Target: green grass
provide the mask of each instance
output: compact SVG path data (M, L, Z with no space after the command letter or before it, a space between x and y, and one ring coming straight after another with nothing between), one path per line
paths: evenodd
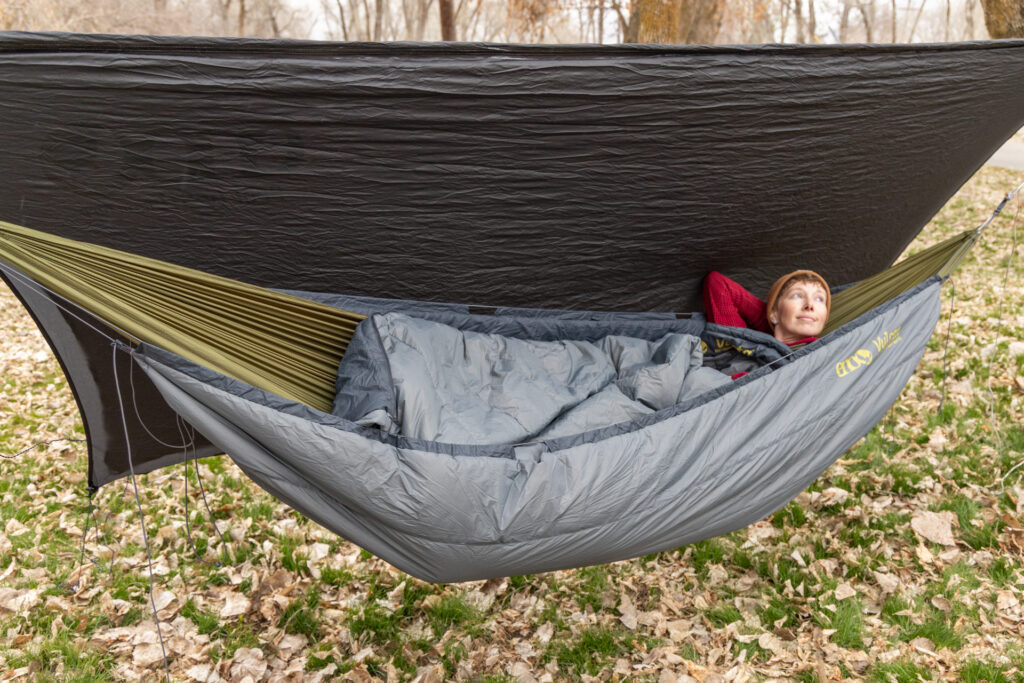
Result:
M463 595L453 593L442 596L441 600L434 606L427 610L428 618L432 629L435 635L440 637L450 628L468 623L478 618L478 610L468 603Z
M221 625L219 617L214 613L198 609L193 601L190 597L184 605L181 612L182 616L192 621L195 625L199 633L207 635L217 633Z
M868 680L872 683L917 683L934 680L931 672L910 662L901 661L886 663L880 663L870 669Z
M1019 568L1011 557L997 557L989 568L989 576L996 585L1001 588L1005 588L1013 582L1017 571Z
M67 681L77 683L97 683L116 680L112 674L114 658L92 648L81 648L74 643L71 634L64 632L38 643L30 645L23 651L8 658L6 667L11 670L27 666L36 667L35 680Z
M599 565L580 569L576 573L576 579L573 588L577 603L583 608L589 606L594 613L601 611L605 592L609 585L609 573L606 566Z
M710 623L714 626L720 628L724 627L731 623L742 620L742 616L738 609L730 605L721 605L708 610L705 615Z
M690 560L695 570L699 573L704 573L708 565L722 563L726 555L726 551L722 542L718 539L710 539L696 543L691 546L691 555Z
M912 624L904 627L902 638L907 641L920 637L926 638L933 642L937 648L948 648L952 650L958 650L963 644L963 638L949 622L948 618L940 611L935 610L930 612L926 620L920 624Z
M834 629L835 632L830 639L840 647L862 649L864 645L863 637L865 626L861 603L853 597L836 602L835 611L821 609L817 614L818 621L824 627Z
M338 568L324 567L320 569L321 576L319 581L325 585L336 587L346 586L351 584L355 580L355 576L350 570L343 568Z
M795 605L788 599L781 595L775 594L762 600L762 608L759 614L762 623L767 627L774 627L777 623L779 627L791 627L797 625L797 616L798 612Z
M970 659L962 664L958 672L959 682L964 683L1011 683L1011 679L1006 675L1007 665L999 665L976 659ZM1019 676L1015 676L1014 680L1019 680Z
M1005 525L999 520L995 520L975 526L974 521L979 520L980 504L964 495L957 495L943 501L939 504L938 509L951 511L956 514L959 524L957 535L970 546L977 550L985 548L998 548L999 542L999 535Z
M302 634L315 641L320 636L320 628L318 616L320 602L319 591L316 585L311 585L300 599L292 601L282 615L279 626L289 633Z
M549 649L549 653L557 659L560 666L578 676L583 674L594 675L598 674L606 663L629 652L631 648L628 644L628 634L618 630L605 627L591 627L580 631L572 642L562 642Z
M806 515L804 509L798 504L794 502L788 504L781 510L772 515L771 520L773 525L778 528L793 527L801 527L806 521Z

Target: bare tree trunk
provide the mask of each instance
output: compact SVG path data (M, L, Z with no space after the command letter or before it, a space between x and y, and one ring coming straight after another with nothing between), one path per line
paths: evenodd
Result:
M677 34L677 41L692 44L713 44L719 32L724 14L724 0L682 0L680 29Z
M401 0L401 15L406 29L405 34L407 37L411 37L415 21L413 14L413 8L412 4L413 0Z
M476 36L481 19L483 3L478 1L473 3L473 9L468 19L464 24L465 28L463 34L465 40L470 36ZM485 42L491 41L493 33L489 32L481 38Z
M796 40L797 43L805 43L805 26L801 0L793 0L794 9L794 13L796 20L797 29Z
M841 44L847 42L847 37L849 25L849 16L851 9L850 0L844 0L840 20L838 37Z
M983 9L986 27L991 38L996 39L1005 38L1024 37L1024 4L1019 0L980 0Z
M922 14L926 1L927 0L922 0L912 23L906 42L913 42L913 37Z
M268 7L268 20L271 27L273 37L278 38L282 35L277 20L273 4L270 4Z
M814 0L807 0L808 17L807 22L808 42L813 43L817 43L816 34L816 20Z
M604 0L598 0L598 17L596 37L598 44L603 44L604 40L603 41L604 32L603 34L605 5Z
M897 11L896 0L891 0L891 15L890 19L891 29L891 43L897 43Z
M951 0L946 0L945 24L944 33L944 41L949 43L950 37L950 31L951 9Z
M974 40L974 0L967 0L965 3L965 13L966 34L965 38L968 40Z
M374 42L378 42L381 40L382 22L384 7L384 0L375 0L374 13L374 21L372 38Z
M454 14L452 4L452 0L439 0L441 30L443 41L456 41L455 33Z
M239 0L238 27L237 32L239 36L243 36L246 17L246 0Z
M364 40L369 40L372 34L371 18L372 14L367 0L363 0L363 7L365 15L365 29Z
M709 44L713 43L720 29L724 13L724 0L633 0L629 20L625 23L623 42Z
M873 13L873 3L866 3L862 1L858 4L858 8L860 11L865 32L865 42L869 43L873 42L872 37ZM867 4L868 10L864 9Z
M638 0L633 0L630 7L630 12L628 18L623 14L620 4L616 3L615 8L618 14L620 28L622 35L621 42L626 43L638 43L640 21L639 14L642 2Z
M349 41L348 29L345 16L345 11L343 6L341 0L335 0L337 6L340 25L342 32L342 37L344 41Z
M415 40L420 41L424 40L425 29L429 16L430 9L433 3L432 0L419 0L419 11L416 20L415 30L413 35Z
M786 34L788 27L790 6L789 5L789 0L782 0L780 8L780 23L779 21L780 34L777 42L782 43L786 41Z

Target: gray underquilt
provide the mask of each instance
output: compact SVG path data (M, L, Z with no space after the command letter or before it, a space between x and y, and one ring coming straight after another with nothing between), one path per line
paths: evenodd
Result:
M396 313L371 316L389 363L394 394L394 416L378 409L361 416L348 416L361 423L415 438L451 443L478 444L511 444L576 434L626 421L668 407L730 381L728 375L704 366L699 337L673 332L653 341L624 336L608 336L596 341L536 341L458 329L449 325Z

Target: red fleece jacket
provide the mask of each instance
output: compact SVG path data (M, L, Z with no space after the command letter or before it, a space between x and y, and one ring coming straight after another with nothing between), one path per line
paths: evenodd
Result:
M709 322L725 326L750 328L769 334L773 334L767 320L766 302L750 293L743 286L717 271L712 271L706 277L703 283L703 297L705 314ZM807 337L788 344L788 346L796 346L816 341L818 337Z
M766 315L766 302L747 291L743 286L717 271L712 271L706 277L703 283L703 297L705 314L709 322L726 326L752 328L771 335Z

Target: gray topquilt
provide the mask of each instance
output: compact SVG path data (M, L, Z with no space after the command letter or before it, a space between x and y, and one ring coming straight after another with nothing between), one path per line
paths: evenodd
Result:
M339 401L335 413L360 424L419 439L464 444L513 444L572 435L631 420L677 404L686 399L730 382L728 375L704 366L700 338L687 333L668 333L654 340L611 334L595 341L577 340L542 341L460 329L443 323L394 312L372 316L362 325L373 325L377 334L359 338L380 341L390 378L375 368L370 378L365 363L341 363L338 386L363 388L376 382L380 391L393 394L382 405ZM345 358L359 358L354 352Z

